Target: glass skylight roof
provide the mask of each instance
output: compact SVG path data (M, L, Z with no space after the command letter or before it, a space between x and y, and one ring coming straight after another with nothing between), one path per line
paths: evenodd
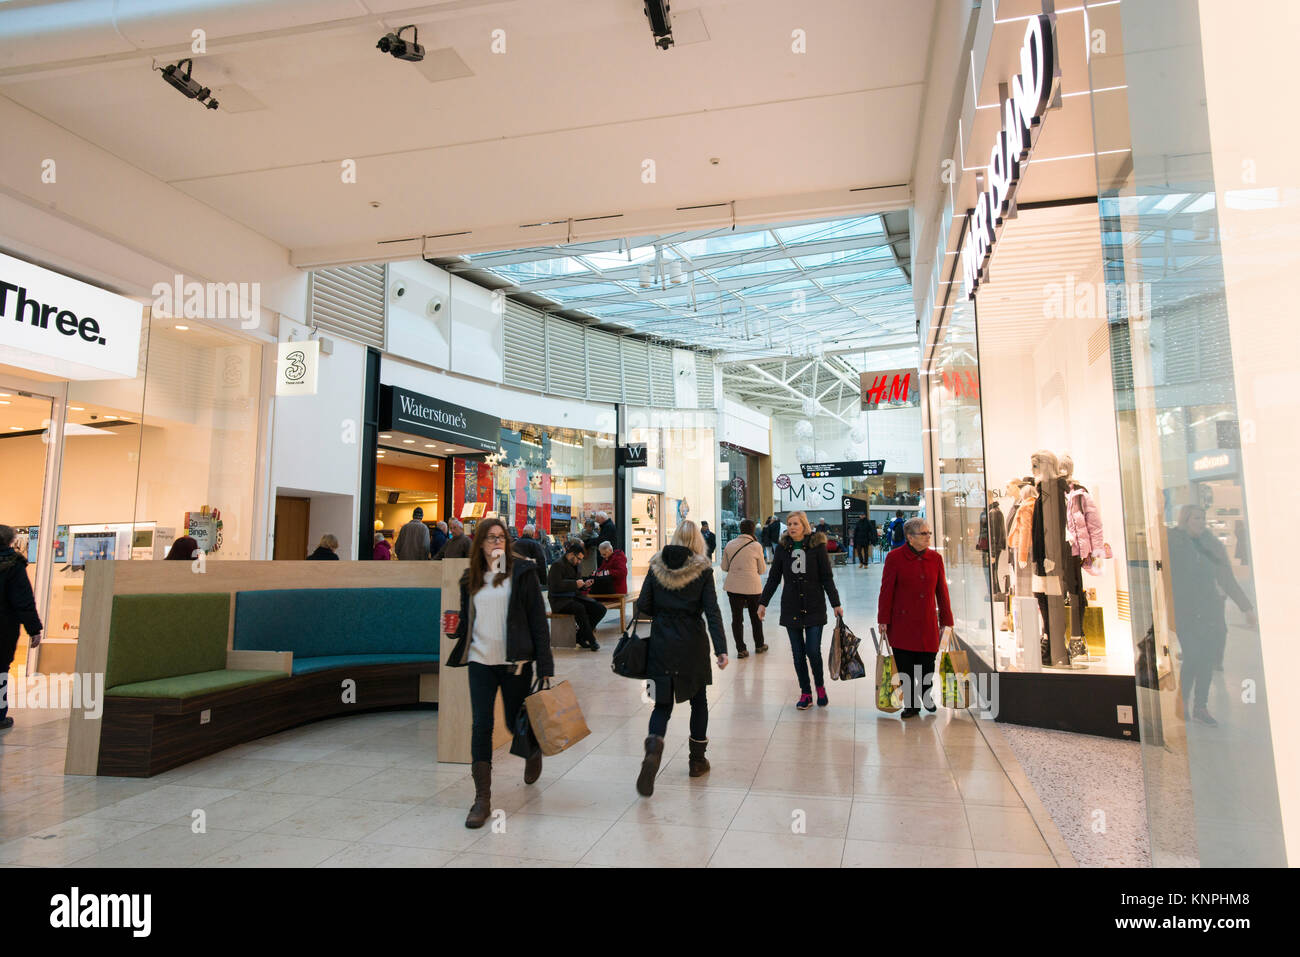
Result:
M706 349L726 349L776 357L788 354L791 341L820 334L822 348L838 350L870 345L873 340L914 331L915 319L910 282L893 245L908 237L887 234L881 215L773 226L740 227L469 255L466 268L488 271L510 284L507 295L535 294L566 310L584 313L609 326Z

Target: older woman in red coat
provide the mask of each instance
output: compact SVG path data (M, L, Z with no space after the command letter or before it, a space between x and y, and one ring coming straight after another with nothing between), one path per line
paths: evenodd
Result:
M926 519L914 518L904 524L906 544L890 551L886 557L878 606L878 623L882 635L886 636L894 653L899 672L909 677L909 693L920 687L924 695L912 693L901 713L902 719L918 716L922 702L928 711L935 708L931 692L940 637L940 627L952 627L953 620L943 560L940 554L929 547L932 533Z

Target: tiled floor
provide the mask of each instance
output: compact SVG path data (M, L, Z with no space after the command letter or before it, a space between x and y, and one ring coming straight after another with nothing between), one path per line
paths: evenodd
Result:
M462 824L474 791L466 766L437 763L437 714L425 711L379 713L317 723L253 742L147 780L73 777L60 774L68 718L56 712L16 712L17 727L0 737L0 865L177 866L1052 866L1073 861L997 731L963 713L945 711L906 722L873 709L871 681L829 685L830 707L797 712L797 689L785 635L769 627L770 653L731 663L710 688L710 775L691 780L686 770L686 708L673 715L655 796L641 799L634 789L649 710L637 684L611 675L608 660L618 627L603 625L601 652L558 651L557 672L575 686L593 734L563 754L547 759L540 782L522 784L522 761L502 752L494 761L493 822L474 832ZM879 565L873 571L837 570L849 621L865 638L879 583Z

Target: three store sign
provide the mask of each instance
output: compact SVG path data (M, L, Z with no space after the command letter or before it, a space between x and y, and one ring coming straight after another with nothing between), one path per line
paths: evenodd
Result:
M1057 96L1059 81L1056 71L1056 40L1052 16L1041 14L1029 18L1020 54L1021 72L1011 80L1009 93L1002 105L1003 127L992 148L987 169L987 183L969 219L967 235L962 250L962 266L966 298L973 299L980 282L986 278L987 265L1005 217L1013 206L1024 163L1039 135L1044 115Z

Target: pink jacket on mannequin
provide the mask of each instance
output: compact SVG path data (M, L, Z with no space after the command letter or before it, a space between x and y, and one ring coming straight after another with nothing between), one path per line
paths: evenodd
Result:
M1087 490L1080 487L1070 492L1067 497L1066 520L1067 538L1071 546L1072 555L1082 558L1087 558L1104 550L1102 524L1099 511L1093 498Z

